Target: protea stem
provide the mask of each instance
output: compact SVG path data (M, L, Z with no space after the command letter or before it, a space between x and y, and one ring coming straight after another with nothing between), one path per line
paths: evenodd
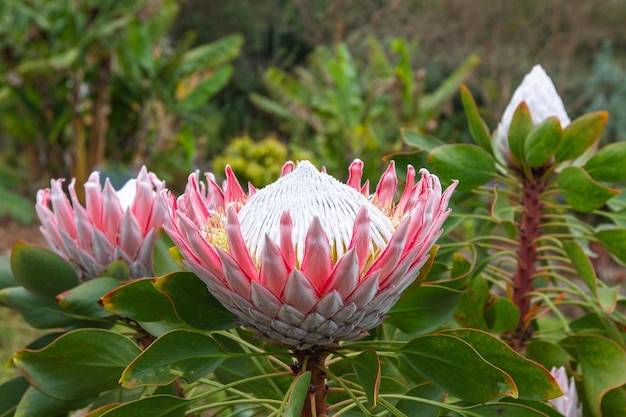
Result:
M311 371L311 378L308 395L306 396L304 405L301 416L304 417L321 417L327 415L327 411L326 396L327 392L326 381L326 374L324 370L325 360L332 351L325 347L315 347L305 350L298 350L294 352L298 363L302 367L302 371Z
M514 333L510 338L510 344L517 350L523 350L528 337L531 305L531 301L528 295L533 289L532 279L536 272L537 248L537 243L540 233L543 204L541 200L541 196L547 184L545 180L541 178L541 173L533 172L536 176L524 179L521 204L524 209L519 229L519 241L518 252L519 260L514 278L513 301L520 311L520 321Z

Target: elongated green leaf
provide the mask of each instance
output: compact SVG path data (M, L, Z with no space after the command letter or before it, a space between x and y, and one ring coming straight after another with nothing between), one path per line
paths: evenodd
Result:
M358 380L365 392L370 410L376 408L378 394L380 385L381 371L381 364L377 353L372 350L365 350L351 361L354 370Z
M605 246L607 250L623 263L626 263L626 245L623 243L626 242L626 228L616 228L614 229L607 229L601 230L596 233L596 238Z
M525 358L510 348L507 344L485 332L470 329L444 331L444 334L452 335L467 342L479 352L481 356L491 364L511 376L517 387L520 399L540 401L561 396L562 392L546 368Z
M201 82L183 99L179 103L179 108L188 111L194 110L199 107L206 104L208 100L223 88L227 83L233 71L232 66L223 66Z
M30 386L27 380L20 376L11 379L1 384L0 385L0 416L12 416L21 398Z
M76 400L86 398L117 387L119 378L123 370L140 351L138 347L126 337L110 331L94 329L83 329L68 333L58 338L51 344L39 350L22 349L14 354L13 361L30 383L51 397L66 400Z
M153 278L145 278L132 281L111 291L101 298L101 305L105 310L143 322L155 322L180 323L180 319L176 315L169 299L152 285Z
M396 407L408 417L437 417L440 415L441 409L435 406L414 400L403 399L398 402ZM446 396L446 392L438 386L428 383L424 383L413 388L405 394L406 397L419 398L423 398L432 401L436 401L443 402Z
M10 307L20 312L24 319L30 326L40 329L49 329L53 328L66 327L77 323L77 320L68 316L66 312L62 310L56 301L34 295L22 287L11 287L0 290L0 303Z
M575 166L571 166L564 169L558 176L558 185L566 202L571 205L573 209L582 212L590 212L601 207L609 200L620 193L619 190L610 188L600 184L593 180L585 170Z
M493 153L489 131L484 121L481 117L476 103L469 90L465 85L461 85L461 98L468 121L470 133L475 142L492 155Z
M289 391L289 396L285 410L283 415L286 417L297 417L301 416L305 401L307 394L308 396L311 377L311 372L307 371L296 376Z
M557 344L544 340L533 340L528 343L526 353L528 358L542 364L547 369L551 369L554 367L558 368L562 366L566 366L569 359L569 356L565 350Z
M405 356L412 367L430 381L436 384L451 394L472 402L483 403L500 396L508 396L517 397L518 393L514 382L510 376L482 358L478 352L466 342L454 336L443 334L419 336L408 343L399 351Z
M559 119L554 116L546 119L533 128L528 135L524 144L524 150L525 160L530 167L539 167L545 165L553 155L562 139L562 131Z
M179 377L191 382L203 377L218 367L229 355L215 339L208 335L187 330L173 330L161 336L154 342L124 370L120 381L125 388L132 388L145 385L167 385Z
M416 130L406 129L402 129L401 132L403 139L405 143L420 150L428 152L439 146L445 145L445 143L433 136L428 135L420 132Z
M174 247L175 245L166 233L161 230L158 232L158 236L153 249L153 253L154 273L156 277L158 277L181 270L182 268L170 254L170 248Z
M205 44L192 49L186 52L183 56L180 68L178 70L181 78L199 71L204 71L221 65L235 58L240 52L241 47L243 43L243 37L238 34L228 36L209 44Z
M255 93L251 93L249 97L251 102L258 108L269 113L274 115L280 118L291 121L298 119L292 112L282 105L276 101L260 95Z
M509 148L513 157L517 159L517 161L522 161L526 160L524 152L526 147L525 144L527 138L534 126L527 103L522 101L515 110L508 133L508 140Z
M574 358L580 365L584 375L583 384L590 409L593 415L597 417L601 416L600 407L603 396L610 390L626 384L626 350L615 342L602 336L587 334L569 336L560 343Z
M112 313L103 309L98 303L101 297L119 286L120 282L115 278L103 277L90 280L70 290L63 292L57 296L58 303L64 310L87 317L102 318L112 316Z
M616 182L620 182L626 180L626 164L622 163L626 160L626 142L618 142L603 147L589 159L584 166L585 170L597 181Z
M78 285L78 278L73 268L64 260L59 256L48 250L38 246L25 243L18 240L13 247L11 255L11 267L16 281L30 292L44 298L53 299L60 293Z
M103 413L97 415L100 417L128 417L132 416L151 417L182 417L186 415L185 410L190 405L190 400L170 395L154 395L152 396L136 400L107 410ZM86 417L92 417L91 413Z
M11 287L20 286L15 279L11 270L10 261L10 256L4 256L0 258L0 289Z
M70 411L80 409L87 406L93 401L94 397L76 400L63 400L51 397L43 393L31 386L26 391L16 408L14 417L45 417L66 415Z
M488 286L484 278L480 276L475 276L470 282L469 288L463 293L458 308L454 311L454 316L456 320L461 326L466 327L488 330L489 328L485 319L485 308L490 298L490 294Z
M428 160L443 180L448 181L455 179L459 180L458 190L469 191L492 180L496 175L495 161L489 153L483 149L475 145L459 144L453 145L446 145L435 148L430 154Z
M187 272L177 272L156 279L153 284L157 289L169 298L174 307L176 314L186 323L196 328L204 330L217 330L234 328L239 325L232 313L227 310L209 291L206 285L198 277L191 273Z
M568 125L563 131L563 137L561 143L555 153L555 162L561 162L577 158L583 154L600 136L608 119L608 112L604 111L599 111L588 113L578 118Z

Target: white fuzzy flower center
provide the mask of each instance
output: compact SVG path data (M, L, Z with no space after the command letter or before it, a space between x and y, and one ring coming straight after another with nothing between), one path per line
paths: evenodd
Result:
M260 259L264 245L266 233L274 242L279 242L280 234L280 219L283 212L288 209L293 221L293 230L292 239L299 265L302 260L306 235L313 218L317 215L330 242L335 260L346 252L351 240L355 218L361 207L366 206L370 219L371 250L384 248L395 230L390 219L364 196L349 186L318 170L308 161L299 162L293 172L280 178L275 182L256 192L243 207L239 213L242 234L253 258Z

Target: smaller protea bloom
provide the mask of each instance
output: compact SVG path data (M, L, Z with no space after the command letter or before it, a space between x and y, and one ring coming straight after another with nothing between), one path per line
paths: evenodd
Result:
M565 109L563 102L556 89L551 79L541 65L535 65L529 73L524 78L522 82L515 91L512 98L507 106L497 129L496 136L496 143L505 159L509 162L511 158L508 137L510 127L515 111L522 102L525 102L528 107L533 123L536 125L550 117L555 116L559 119L562 129L570 124L570 120Z
M447 205L456 183L443 192L438 178L423 169L417 182L415 170L409 166L405 189L397 203L393 202L398 182L393 163L382 176L374 194L369 195L367 183L361 186L362 162L357 160L350 166L350 177L347 184L317 170L309 161L285 164L280 179L264 188L245 193L230 168L226 168L227 184L223 191L209 176L207 186L200 182L198 172L190 176L186 192L177 199L165 193L170 220L165 229L179 248L186 265L203 280L214 295L243 325L270 342L299 349L330 345L340 341L360 338L384 320L385 315L406 288L415 280L428 257L430 249L442 232L442 225L449 213Z
M574 378L572 377L568 380L566 371L564 367L557 368L553 367L550 373L553 376L563 393L563 396L549 400L550 404L559 412L566 417L582 417L582 405L578 400L578 396L575 384Z
M158 227L162 226L166 216L165 208L158 193L165 188L165 183L143 166L136 179L129 180L119 191L115 191L107 177L102 188L99 172L92 172L84 186L85 196L85 206L79 202L75 189L75 178L68 185L69 198L63 190L64 179L52 179L50 188L38 190L36 210L41 223L40 230L51 248L58 254L78 267L82 280L97 277L107 265L116 260L122 260L128 265L131 278L152 276L152 252Z

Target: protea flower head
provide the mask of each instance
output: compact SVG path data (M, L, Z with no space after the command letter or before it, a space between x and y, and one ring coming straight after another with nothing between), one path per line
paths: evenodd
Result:
M560 397L556 398L549 400L549 401L556 410L566 417L582 417L582 405L578 400L578 396L575 384L574 378L572 377L568 380L566 371L564 367L557 368L553 367L551 370L551 374L555 379L564 394Z
M107 265L116 260L122 260L128 264L131 278L152 276L152 251L156 235L156 228L162 226L166 216L164 205L158 193L165 188L165 183L143 166L136 179L129 180L119 191L115 191L107 177L102 188L99 172L92 172L84 185L85 197L85 206L79 202L75 189L75 178L68 185L69 198L63 190L64 179L52 179L50 188L38 190L36 210L41 223L40 230L51 248L62 257L74 263L79 268L82 280L97 277Z
M570 124L570 120L565 109L563 102L556 89L551 79L541 65L535 65L529 73L524 78L521 84L518 86L505 110L496 132L496 144L507 161L510 159L510 152L508 140L509 129L515 112L519 105L524 101L528 107L532 120L535 125L550 117L555 116L559 119L562 129Z
M442 231L442 225L449 212L447 205L456 183L443 192L438 178L424 170L416 183L416 171L409 165L406 186L397 204L392 200L396 192L397 178L393 162L382 176L374 194L368 195L368 184L361 186L362 162L357 160L350 165L350 177L346 184L318 170L308 161L285 164L280 179L264 188L245 193L230 168L226 168L227 184L223 190L208 176L208 187L199 182L198 173L190 175L186 192L176 200L171 194L166 194L170 222L164 227L178 247L188 268L200 277L219 301L236 316L241 323L265 340L301 350L359 338L383 321L386 313L398 299L403 290L413 282L427 259L429 251Z

